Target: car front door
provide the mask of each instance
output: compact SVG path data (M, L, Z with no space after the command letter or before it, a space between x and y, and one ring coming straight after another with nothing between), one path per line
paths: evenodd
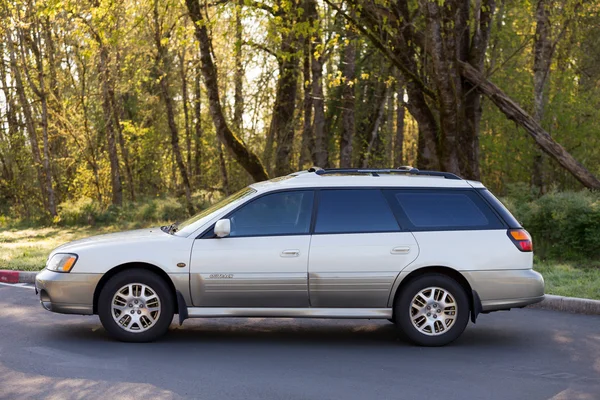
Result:
M210 232L194 242L191 258L190 282L193 304L198 307L309 307L308 296L307 274L309 247L311 238L310 231L314 192L309 190L298 190L269 193L251 200L228 215L231 225L230 235L220 239Z
M323 189L318 192L317 211L313 237L311 241L309 267L309 287L311 307L350 308L386 308L393 283L401 270L416 259L419 251L415 238L410 232L401 231L397 221L381 191L377 189Z

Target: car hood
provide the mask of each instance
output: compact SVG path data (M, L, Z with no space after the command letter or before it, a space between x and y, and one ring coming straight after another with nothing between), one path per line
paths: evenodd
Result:
M150 240L162 238L166 238L170 236L158 227L156 228L144 229L121 232L94 236L66 243L54 249L52 253L61 252L68 252L88 246L107 245L115 243L123 244Z

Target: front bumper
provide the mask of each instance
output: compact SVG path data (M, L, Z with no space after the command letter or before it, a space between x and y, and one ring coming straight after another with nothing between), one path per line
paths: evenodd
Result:
M502 310L507 310L511 308L521 308L531 304L538 303L544 299L544 281L542 275L531 269L523 270L470 271L461 271L471 286L478 294L481 300L482 306L482 312L486 312Z
M47 310L59 313L89 315L93 314L93 299L95 289L103 274L61 273L45 269L37 274L35 283L36 291L39 296L42 306Z

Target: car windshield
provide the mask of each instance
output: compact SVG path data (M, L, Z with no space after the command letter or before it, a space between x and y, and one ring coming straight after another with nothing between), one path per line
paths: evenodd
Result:
M214 212L235 202L239 202L246 197L256 192L257 191L249 187L247 187L231 195L212 205L190 218L178 224L176 235L187 236L203 224L202 220L208 217Z

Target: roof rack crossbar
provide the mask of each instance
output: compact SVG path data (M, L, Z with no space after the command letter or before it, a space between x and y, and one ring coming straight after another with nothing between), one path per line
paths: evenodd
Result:
M324 169L316 167L309 168L309 172L313 172L318 175L337 174L369 174L373 176L378 176L381 174L396 174L394 173L402 174L428 176L434 176L443 177L446 179L461 180L463 179L453 173L436 171L424 171L408 166L399 168L383 169L359 168L330 168Z

